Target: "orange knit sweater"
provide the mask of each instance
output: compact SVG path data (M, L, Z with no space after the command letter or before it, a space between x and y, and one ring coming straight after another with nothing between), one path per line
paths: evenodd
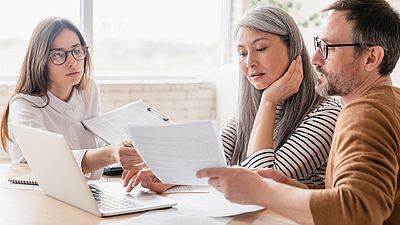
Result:
M399 153L400 133L400 88L381 86L369 91L365 96L347 105L340 114L336 125L327 168L325 189L317 190L311 196L310 206L315 224L320 225L352 224L357 225L379 225L383 224L388 225L400 224L400 197L399 193L400 179L399 167L400 157Z

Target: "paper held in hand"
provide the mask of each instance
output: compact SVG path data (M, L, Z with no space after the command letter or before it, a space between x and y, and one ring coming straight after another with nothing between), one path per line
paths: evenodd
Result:
M204 185L208 183L208 178L196 178L196 172L202 169L214 167L226 167L226 162L218 130L216 127L215 122L211 121L198 122L182 124L175 124L160 126L146 126L128 125L129 135L133 144L140 155L147 165L162 182L171 184L188 185Z

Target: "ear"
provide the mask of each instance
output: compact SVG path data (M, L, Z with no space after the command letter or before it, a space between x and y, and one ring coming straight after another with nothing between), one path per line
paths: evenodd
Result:
M370 72L375 71L373 70L378 70L378 68L381 64L385 53L383 48L380 46L373 46L369 48L369 49L365 66L365 69Z

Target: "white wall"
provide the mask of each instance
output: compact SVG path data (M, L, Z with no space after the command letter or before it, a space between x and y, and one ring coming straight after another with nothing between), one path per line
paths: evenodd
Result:
M220 69L216 79L216 113L217 111L216 117L217 121L221 124L225 123L233 115L235 108L237 104L238 93L239 69L238 64L224 64Z

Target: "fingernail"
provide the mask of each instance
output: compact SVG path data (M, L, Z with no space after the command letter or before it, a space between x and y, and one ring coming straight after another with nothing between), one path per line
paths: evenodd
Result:
M148 185L148 183L144 181L142 183L142 187L147 187Z

